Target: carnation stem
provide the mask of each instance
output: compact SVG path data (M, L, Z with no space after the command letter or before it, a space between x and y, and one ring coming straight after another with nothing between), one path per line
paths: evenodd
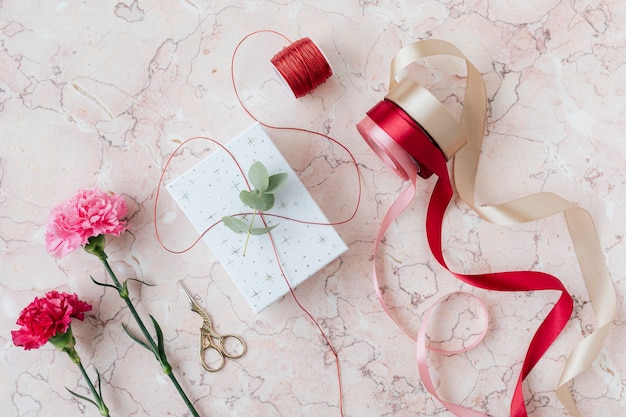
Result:
M119 293L120 297L124 300L148 344L143 345L152 351L159 362L164 373L168 376L194 417L200 417L198 413L193 405L178 382L166 357L164 347L159 345L150 334L136 310L130 298L127 286L121 284L108 262L106 253L102 250L95 252L90 252L97 256L101 260ZM160 332L158 325L153 318L153 322L158 332Z
M76 363L94 398L93 404L95 404L99 410L101 415L105 417L109 417L110 416L108 407L105 404L103 399L98 391L95 387L82 364L81 360L77 352L72 346L68 348L64 349L72 361L72 362ZM68 389L72 394L81 398L86 398L79 395L73 392Z

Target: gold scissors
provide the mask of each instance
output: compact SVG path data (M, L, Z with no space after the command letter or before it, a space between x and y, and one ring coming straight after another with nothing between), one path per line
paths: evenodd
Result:
M202 317L203 323L200 329L200 360L204 369L210 372L216 372L221 370L225 366L226 359L236 359L240 358L246 353L247 347L244 341L241 337L232 334L222 335L217 334L213 328L211 320L205 310L201 308L191 295L185 286L182 281L177 281L188 298L191 311L195 312Z

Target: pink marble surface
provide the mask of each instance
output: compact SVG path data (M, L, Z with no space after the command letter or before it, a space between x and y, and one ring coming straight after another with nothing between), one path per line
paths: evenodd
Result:
M276 36L261 35L246 42L236 63L236 74L244 101L261 121L327 132L350 148L357 158L363 178L363 200L355 220L337 228L350 250L296 290L297 297L328 333L340 356L346 416L451 416L424 389L417 374L414 342L392 325L375 298L370 273L374 235L386 210L405 185L368 149L354 126L386 92L389 61L401 46L426 37L442 38L459 46L484 75L490 102L487 130L479 172L478 201L493 203L543 190L552 191L579 204L593 215L618 296L619 313L601 356L572 386L583 416L626 416L625 389L626 371L624 310L626 175L624 171L626 12L623 2L606 0L338 1L214 1L200 0L48 1L0 0L0 324L1 414L8 417L97 415L95 410L74 399L63 387L87 393L76 367L50 345L28 352L13 346L9 333L21 308L49 289L75 292L94 305L94 311L74 327L79 350L92 375L96 366L103 376L103 394L114 416L183 416L189 413L151 356L123 334L121 326L130 320L116 295L92 284L88 277L105 278L98 261L81 250L57 260L47 254L43 241L48 210L80 188L95 186L124 195L131 208L131 231L108 244L112 265L121 277L136 277L158 285L132 289L141 315L154 314L164 329L169 357L181 382L203 416L339 416L334 360L313 324L289 295L255 317L204 244L182 255L167 254L155 240L152 211L160 169L181 140L201 134L225 141L253 123L235 99L230 81L230 57L238 41L253 30L274 29L294 39L311 35L330 59L335 75L311 95L297 101L290 98L267 63L284 45ZM441 395L494 416L505 416L526 346L557 295L485 292L463 285L438 266L428 250L423 231L424 213L433 180L421 183L417 200L389 231L379 255L386 299L407 327L416 330L423 312L440 296L455 289L473 292L486 303L491 318L485 342L467 353L448 357L430 355ZM459 201L450 209L445 225L446 255L454 268L469 272L532 269L559 275L575 298L575 312L567 327L524 384L530 417L568 415L553 393L568 352L595 327L594 319L562 216L508 228L485 223ZM342 218L354 202L355 177L344 153L322 140L295 132L269 131L329 218ZM202 371L197 359L197 333L200 323L175 285L180 278L199 294L219 329L243 335L250 352L215 375ZM196 235L175 206L164 198L159 217L168 245L183 247ZM457 77L427 71L423 81L457 113L461 83ZM171 177L208 152L198 146L178 159L170 171Z

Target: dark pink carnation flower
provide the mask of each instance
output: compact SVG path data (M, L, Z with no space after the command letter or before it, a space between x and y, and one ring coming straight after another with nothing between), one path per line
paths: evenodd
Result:
M105 234L119 236L127 227L125 219L128 211L126 203L122 196L107 193L95 188L88 190L79 190L74 197L63 202L50 211L45 239L48 252L58 258L62 257L88 243L89 238Z
M73 318L84 320L84 313L92 309L91 305L78 299L77 294L60 293L56 291L51 291L46 293L44 298L37 298L22 310L16 323L22 327L16 331L11 331L13 342L16 346L21 346L28 350L38 348L48 342L50 338L67 332Z

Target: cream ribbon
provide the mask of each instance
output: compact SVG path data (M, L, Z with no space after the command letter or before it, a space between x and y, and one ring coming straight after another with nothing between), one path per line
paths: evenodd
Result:
M574 416L581 417L568 384L586 369L599 356L617 310L617 301L615 291L607 269L593 220L587 211L553 193L541 192L496 205L477 205L474 198L476 177L486 119L487 99L485 85L480 73L457 47L445 41L430 39L413 43L401 49L391 62L389 93L386 98L399 106L428 132L447 158L453 160L453 184L461 199L467 204L482 218L495 224L506 225L533 221L560 213L564 213L571 238L598 325L596 330L576 345L566 362L556 389L557 397ZM459 124L437 98L426 89L408 78L397 81L398 75L409 65L423 58L436 55L448 55L465 60L467 71L466 90Z

